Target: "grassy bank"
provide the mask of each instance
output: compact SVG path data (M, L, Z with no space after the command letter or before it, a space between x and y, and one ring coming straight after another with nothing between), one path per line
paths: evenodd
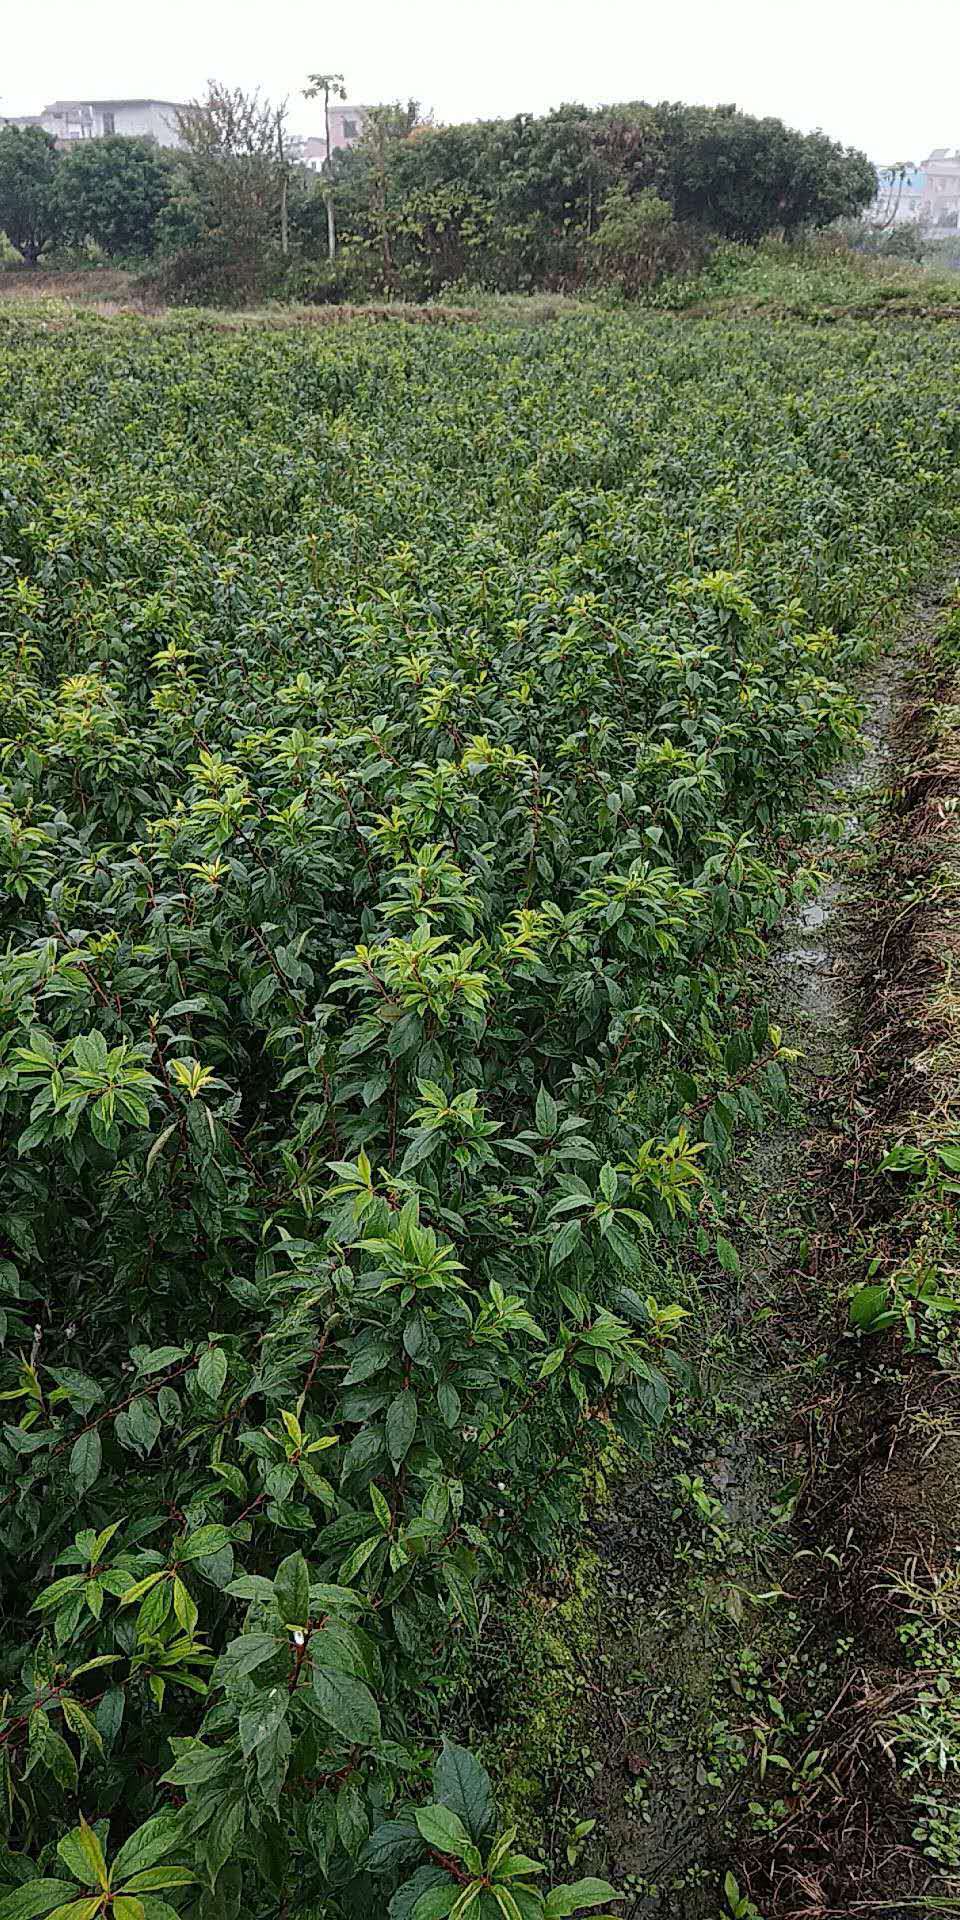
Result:
M803 319L834 318L957 319L960 314L960 275L935 264L928 266L860 255L826 233L802 243L770 240L758 246L718 245L705 269L687 277L668 276L625 307L678 314L732 311ZM481 287L457 286L430 302L372 300L353 306L279 302L237 310L169 307L156 296L142 271L113 266L43 266L33 269L0 265L0 305L40 306L51 320L84 310L105 315L138 314L152 323L176 324L178 314L196 322L205 314L211 325L236 329L252 326L292 327L335 324L354 317L403 319L428 324L456 319L471 323L534 325L582 313L616 310L612 294L585 286L574 293L493 294Z

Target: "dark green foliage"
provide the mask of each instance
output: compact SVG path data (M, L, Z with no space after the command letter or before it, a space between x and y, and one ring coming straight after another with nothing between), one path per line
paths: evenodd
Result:
M108 255L150 255L156 245L158 222L170 196L171 161L152 141L115 136L82 142L62 156L56 183L64 237L81 247L91 240Z
M638 102L597 109L569 105L548 114L450 127L400 127L387 145L370 134L354 152L336 156L337 202L341 233L361 246L382 284L432 292L462 277L502 290L577 284L607 270L633 291L658 273L695 266L706 234L757 241L764 233L822 226L865 207L876 191L876 172L863 155L841 147L821 134L802 135L773 119L759 120L730 108L712 109ZM627 240L623 201L648 209L656 198L668 211L654 243L649 220L619 250L591 248L591 240L616 210L622 242Z
M37 129L0 131L0 227L32 263L59 233L79 247L91 241L109 254L162 254L155 292L166 301L239 305L282 293L326 301L385 291L423 298L461 279L502 291L574 286L605 279L631 294L664 274L690 273L703 264L710 235L754 241L766 234L820 226L859 212L874 196L877 176L865 157L817 135L799 135L775 119L758 120L735 111L638 102L597 109L568 104L546 115L443 127L422 124L414 102L370 110L359 147L335 156L329 182L291 164L282 111L257 95L212 83L207 96L179 116L184 148L172 157L141 141L111 136L57 156L51 139ZM343 257L328 263L327 187L331 188ZM667 216L653 224L648 215L656 204Z
M824 227L837 219L859 213L877 194L876 170L863 153L844 148L821 133L801 135L774 118L756 119L730 108L696 108L679 105L658 109L658 130L662 141L665 190L678 220L695 222L717 235L754 242L775 229L788 234L802 227Z
M683 1253L736 1284L737 1252L722 1230L725 1182L739 1139L785 1100L782 1036L744 997L743 962L809 881L793 850L808 801L857 733L852 675L954 516L957 347L949 336L594 318L534 332L402 327L279 333L84 321L65 333L0 319L0 880L2 890L0 1246L0 1585L2 1920L80 1897L39 1891L87 1858L83 1810L116 1885L147 1820L163 1820L156 1857L197 1878L142 1900L146 1920L262 1914L294 1901L333 1920L444 1911L489 1860L490 1792L466 1757L437 1752L461 1671L500 1589L550 1549L612 1431L649 1453L687 1382L697 1335L663 1277ZM536 1894L533 1870L513 1864L506 1896L477 1895L478 1916L561 1914L608 1893Z
M58 162L56 143L48 133L37 127L1 126L0 131L0 229L27 264L34 265L59 234L59 214L55 187Z

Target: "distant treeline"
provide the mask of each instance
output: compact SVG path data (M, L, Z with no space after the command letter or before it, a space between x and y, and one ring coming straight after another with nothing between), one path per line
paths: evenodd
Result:
M817 134L803 134L734 109L636 102L596 109L571 104L544 115L442 127L423 121L414 103L371 109L357 147L335 153L319 177L292 161L283 112L237 90L215 87L180 117L186 146L175 154L115 136L61 155L41 129L0 129L0 226L28 262L65 246L154 261L167 297L224 300L283 293L322 300L384 293L422 298L459 282L502 291L577 288L594 281L615 282L628 294L665 273L696 269L715 237L754 242L773 232L789 234L859 214L876 193L876 174L866 156Z

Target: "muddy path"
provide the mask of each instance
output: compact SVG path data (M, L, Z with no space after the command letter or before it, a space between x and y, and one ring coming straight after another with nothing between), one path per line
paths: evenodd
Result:
M556 1847L575 1815L597 1823L586 1860L625 1891L628 1920L716 1920L737 1909L721 1891L727 1872L757 1896L752 1915L819 1915L879 1909L831 1904L831 1885L862 1885L833 1870L821 1827L825 1802L839 1808L836 1847L844 1855L843 1785L821 1757L845 1727L836 1696L861 1699L868 1656L857 1621L836 1598L854 1547L841 1536L857 1519L846 1501L838 1506L830 1442L843 1444L843 1367L847 1365L843 1253L857 1187L862 1026L877 908L863 896L890 792L902 778L903 718L915 663L942 612L945 589L927 595L900 639L869 671L863 683L865 752L837 778L837 808L850 816L844 841L819 855L826 876L817 895L787 920L765 970L764 994L803 1057L795 1079L796 1117L748 1144L738 1169L738 1197L750 1240L739 1274L703 1278L703 1312L712 1332L689 1430L649 1475L620 1479L593 1527L597 1566L587 1777L576 1803L556 1810L551 1839ZM859 1434L886 1431L885 1383L857 1379ZM901 907L890 874L885 909L892 923ZM881 1742L871 1762L890 1773Z
M742 1842L740 1870L765 1920L816 1920L882 1912L894 1918L960 1911L960 1498L960 1356L954 1316L960 1307L955 1160L960 1164L960 1005L951 985L960 949L960 795L956 647L946 643L957 622L955 584L925 599L892 665L893 703L880 720L878 744L886 794L866 828L863 873L841 918L840 972L852 981L844 1048L810 1166L822 1195L809 1266L819 1291L821 1374L809 1406L809 1462L793 1530L790 1579L809 1618L813 1661L795 1674L789 1700L796 1790L766 1834Z

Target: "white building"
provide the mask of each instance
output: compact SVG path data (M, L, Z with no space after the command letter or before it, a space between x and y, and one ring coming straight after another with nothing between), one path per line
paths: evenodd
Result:
M956 232L960 223L960 150L935 149L919 167L908 165L878 167L878 194L867 214L873 224L883 228L915 224L934 236Z
M153 138L161 147L174 148L182 145L177 123L180 103L151 99L109 99L105 100L57 100L44 107L40 115L13 117L11 123L18 125L39 125L64 144L114 135Z
M921 205L921 218L930 231L955 232L960 224L960 150L935 149L924 164L925 188Z

